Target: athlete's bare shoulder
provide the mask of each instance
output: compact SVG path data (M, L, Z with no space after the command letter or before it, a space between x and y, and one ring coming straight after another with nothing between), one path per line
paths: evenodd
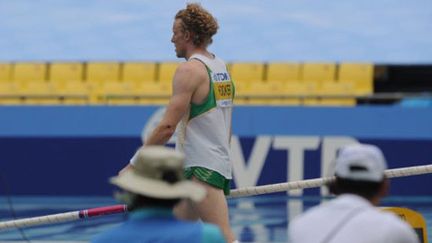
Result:
M177 68L176 73L178 73L182 75L189 75L187 74L199 75L206 74L206 68L204 64L197 60L189 60L189 61L181 63L179 65Z
M206 68L204 64L197 60L189 60L189 61L181 63L178 67L176 71L175 76L178 79L184 80L190 83L200 83L206 80L208 76Z
M174 75L173 86L173 93L184 92L190 93L192 95L195 91L201 87L206 83L208 79L208 75L205 66L200 62L196 60L189 60L189 61L181 63L178 67Z
M196 59L192 59L188 61L184 64L188 64L189 66L193 71L196 75L200 75L202 77L206 77L207 75L207 69L205 65L200 61Z

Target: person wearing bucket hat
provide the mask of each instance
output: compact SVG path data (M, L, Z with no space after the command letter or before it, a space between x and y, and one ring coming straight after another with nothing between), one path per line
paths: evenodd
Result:
M312 243L340 243L344 242L357 243L363 242L374 243L418 243L419 239L413 229L405 222L392 213L383 211L377 208L380 201L388 192L389 184L384 173L387 167L386 161L382 152L377 146L366 144L353 144L341 148L335 160L333 171L336 179L329 187L330 191L338 197L310 209L289 223L288 236L291 243L307 242Z
M110 182L125 191L114 196L127 205L129 213L127 221L118 227L102 233L93 239L93 243L102 243L126 242L130 243L159 242L212 242L216 243L225 241L220 229L215 225L194 221L183 221L175 218L173 214L173 207L182 199L188 199L198 202L206 196L206 190L197 183L183 178L183 169L184 155L174 149L162 146L146 146L138 149L134 167L114 177L110 178Z

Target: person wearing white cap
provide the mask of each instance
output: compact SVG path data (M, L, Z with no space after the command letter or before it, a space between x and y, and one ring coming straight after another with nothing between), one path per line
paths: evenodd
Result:
M213 243L226 242L220 229L215 225L200 222L184 221L175 218L173 214L173 208L181 199L186 198L195 201L201 201L206 195L206 189L197 183L183 178L183 166L184 158L183 154L171 148L160 146L147 146L138 150L134 167L110 179L112 183L125 191L116 195L117 199L125 203L130 211L126 222L117 227L102 233L94 238L93 243L113 243L123 242L134 243L157 242L162 243L204 242Z
M418 243L419 239L412 228L405 222L392 213L383 211L376 207L379 203L381 198L387 194L389 186L388 180L384 174L387 167L385 159L382 152L377 146L365 144L356 144L343 147L336 158L334 168L336 180L329 187L331 192L335 194L336 198L309 209L289 223L288 236L291 243L363 243Z

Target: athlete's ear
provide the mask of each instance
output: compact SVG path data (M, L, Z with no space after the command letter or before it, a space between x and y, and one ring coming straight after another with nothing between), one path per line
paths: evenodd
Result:
M190 40L192 37L192 35L190 31L189 30L185 30L184 35L185 40Z

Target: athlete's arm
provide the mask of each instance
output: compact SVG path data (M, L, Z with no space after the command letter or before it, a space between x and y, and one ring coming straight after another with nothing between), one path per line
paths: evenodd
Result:
M203 84L208 86L208 76L204 65L197 61L191 61L180 64L175 73L173 79L173 93L171 97L164 116L161 121L153 131L147 140L145 141L144 145L163 145L169 140L175 131L176 127L189 107L190 102L193 102L200 99ZM119 173L120 174L131 167L136 156L136 153L131 160Z
M189 61L181 64L177 69L174 75L173 82L173 93L171 97L165 113L161 121L153 131L149 137L145 142L144 145L163 145L169 140L174 133L177 125L189 109L189 106L194 97L195 92L200 88L207 77L207 73L203 65L195 61Z

